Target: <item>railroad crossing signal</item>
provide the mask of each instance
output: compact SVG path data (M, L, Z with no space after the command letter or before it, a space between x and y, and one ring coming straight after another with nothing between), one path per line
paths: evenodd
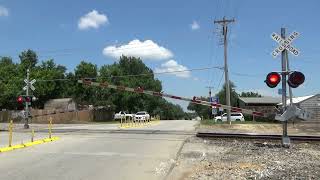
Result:
M305 78L304 74L298 71L294 71L290 73L289 72L289 76L288 81L287 80L289 86L293 88L297 88L299 86L304 83L305 79ZM277 72L270 72L266 77L265 83L266 83L268 87L273 88L274 88L280 83L281 79L281 77L279 73ZM279 92L278 94L280 94Z
M34 79L31 81L29 83L27 79L24 79L24 81L27 85L23 87L23 90L27 90L28 86L28 83L30 88L33 92L35 89L36 88L32 85L37 81Z
M266 78L265 83L266 83L268 87L273 88L275 88L279 83L281 79L280 74L276 72L272 72L268 74Z
M292 72L289 76L288 81L289 86L293 88L297 88L300 85L305 81L305 77L303 73L296 71Z
M287 38L285 39L281 38L281 36L276 33L272 33L271 36L272 39L279 43L279 45L276 49L275 48L271 54L275 59L282 51L286 49L294 55L297 56L300 54L299 50L297 49L293 46L291 44L299 35L299 33L295 31Z

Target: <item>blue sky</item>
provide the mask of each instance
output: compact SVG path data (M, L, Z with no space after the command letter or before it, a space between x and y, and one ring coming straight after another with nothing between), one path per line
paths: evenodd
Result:
M280 57L273 59L270 53L278 44L270 38L272 32L280 33L281 26L287 28L287 34L297 30L301 34L292 44L302 52L297 58L289 54L291 69L305 72L306 80L303 86L293 90L294 96L299 96L319 93L320 85L320 61L319 57L320 47L320 36L316 34L320 31L320 26L318 22L320 2L316 0L301 1L295 0L285 0L280 3L276 0L261 1L247 0L199 0L179 1L165 0L157 1L145 0L131 1L117 0L57 1L41 0L24 1L12 0L0 0L0 56L11 56L17 61L18 55L22 50L32 49L38 52L40 60L53 59L58 63L64 65L71 71L82 60L87 60L98 65L109 64L116 61L115 56L120 53L128 53L140 55L148 66L159 72L167 70L179 70L208 67L223 65L223 46L219 45L220 37L218 25L214 25L213 21L222 17L235 18L236 22L229 25L229 58L230 78L236 85L238 91L256 91L266 95L277 96L277 88L273 89L268 88L263 81L267 73L280 68ZM208 94L207 86L214 86L214 92L218 91L222 86L224 79L219 84L223 72L217 68L203 71L156 76L162 81L165 92L183 96L204 96ZM107 46L113 50L102 53Z

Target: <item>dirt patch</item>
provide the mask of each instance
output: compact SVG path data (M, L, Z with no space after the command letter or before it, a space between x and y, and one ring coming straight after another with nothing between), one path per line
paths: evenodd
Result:
M204 139L193 137L188 140L181 152L181 154L169 179L227 179L320 179L320 143L298 143L292 144L290 148L282 148L279 141L236 140L226 139Z

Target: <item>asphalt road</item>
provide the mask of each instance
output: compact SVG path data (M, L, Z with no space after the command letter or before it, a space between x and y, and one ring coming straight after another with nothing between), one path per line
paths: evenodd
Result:
M55 125L54 131L61 139L57 141L47 143L25 148L3 153L0 153L0 180L15 180L26 179L35 180L56 179L63 180L96 179L100 180L113 179L163 179L167 174L174 163L177 155L185 139L193 134L196 121L161 121L161 123L141 128L119 129L118 125L112 124L99 124ZM22 140L27 141L30 137L30 133L26 132L17 132L14 134L15 144ZM7 141L6 137L7 132L0 132L0 145L3 146ZM48 135L42 130L36 137L44 137Z

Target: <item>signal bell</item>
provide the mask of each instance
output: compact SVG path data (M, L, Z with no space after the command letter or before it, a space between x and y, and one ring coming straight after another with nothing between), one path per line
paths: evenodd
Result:
M295 71L291 73L288 78L288 85L293 88L297 88L299 86L304 83L305 79L305 78L304 74L298 71Z
M275 88L279 83L281 79L281 77L279 73L275 72L272 72L268 74L266 78L265 83L266 83L268 87L273 88Z

